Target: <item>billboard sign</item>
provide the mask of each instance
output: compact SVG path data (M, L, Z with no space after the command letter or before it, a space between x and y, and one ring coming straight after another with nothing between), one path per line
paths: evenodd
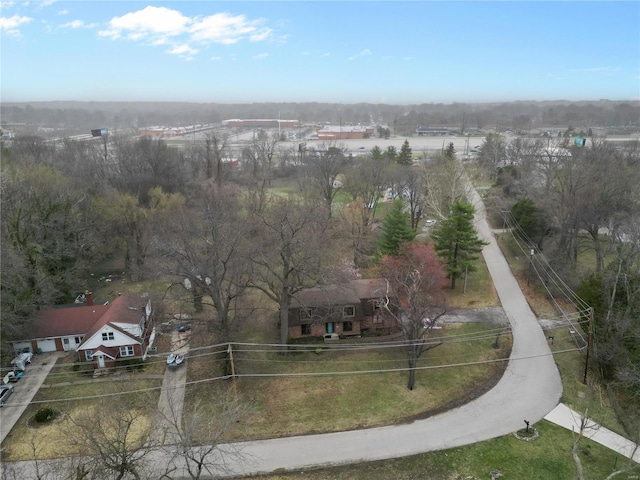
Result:
M102 129L93 129L92 128L91 133L93 137L104 136L108 135L108 129L104 128L100 128Z

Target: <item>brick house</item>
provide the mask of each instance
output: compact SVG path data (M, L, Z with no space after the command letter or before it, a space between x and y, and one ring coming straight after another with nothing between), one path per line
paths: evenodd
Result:
M44 310L37 313L33 321L31 330L33 334L32 338L12 343L15 351L47 352L56 351L76 351L80 362L92 362L95 368L102 368L113 366L118 360L140 358L144 359L155 338L155 331L150 301L148 297L141 297L123 293L110 302L100 305L95 305L91 294L86 295L86 304L72 305Z
M329 285L305 289L297 293L292 300L289 310L289 338L319 337L333 333L344 336L387 334L395 333L398 329L395 320L384 307L385 297L393 294L388 293L386 279L358 279L346 283Z

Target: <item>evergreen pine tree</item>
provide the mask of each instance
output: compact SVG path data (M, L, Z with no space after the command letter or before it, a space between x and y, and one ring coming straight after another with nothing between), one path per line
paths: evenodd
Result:
M378 242L379 249L381 255L388 255L397 256L401 248L404 244L413 240L416 234L412 228L409 214L403 211L404 203L402 200L395 200L391 208L382 221L382 230Z
M438 255L445 263L445 267L448 275L451 280L451 288L455 289L456 279L462 276L465 271L472 272L475 268L472 262L478 258L478 254L487 243L479 239L473 225L474 209L472 205L457 200L451 207L451 214L440 226L434 229L431 235L435 242L435 249Z
M409 166L413 164L412 155L412 150L409 144L408 140L405 140L398 155L396 159L397 163L404 166Z

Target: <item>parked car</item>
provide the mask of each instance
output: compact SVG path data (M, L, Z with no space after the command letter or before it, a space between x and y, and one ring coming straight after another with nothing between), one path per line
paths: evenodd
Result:
M11 361L11 365L15 368L13 369L18 369L22 371L26 371L26 366L30 364L33 356L31 352L27 352L16 355L18 356Z
M1 386L0 387L0 406L3 406L7 400L9 396L13 393L14 389L14 385L3 385Z
M9 383L15 383L19 381L22 377L23 376L23 372L11 371L13 372L8 372L3 379L3 380L2 384L5 385Z

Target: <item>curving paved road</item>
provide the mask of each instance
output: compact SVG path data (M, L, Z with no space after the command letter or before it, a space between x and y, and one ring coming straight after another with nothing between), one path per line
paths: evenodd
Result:
M482 252L505 312L512 326L513 346L509 364L503 377L493 389L470 403L445 413L409 424L317 435L301 436L239 443L228 446L242 454L228 459L221 475L235 476L271 472L279 469L292 470L314 466L343 464L394 458L471 444L508 434L523 427L524 418L535 424L558 405L562 389L560 378L545 337L520 288L493 237L487 223L484 207L474 189L471 196L476 208L476 226L480 234L489 244ZM166 467L167 453L159 450L150 452L150 460L160 471ZM177 465L171 478L187 478L187 473L183 465Z
M545 337L538 323L494 238L486 221L486 211L477 193L474 189L470 195L476 208L476 227L481 237L490 243L483 249L483 255L504 310L512 326L513 346L509 364L503 377L493 389L470 403L445 413L409 424L335 433L284 438L235 444L243 454L243 458L228 465L232 473L245 475L282 469L298 469L312 466L342 464L393 458L466 445L511 433L523 427L525 418L534 424L554 409L559 402L562 391L561 380Z

